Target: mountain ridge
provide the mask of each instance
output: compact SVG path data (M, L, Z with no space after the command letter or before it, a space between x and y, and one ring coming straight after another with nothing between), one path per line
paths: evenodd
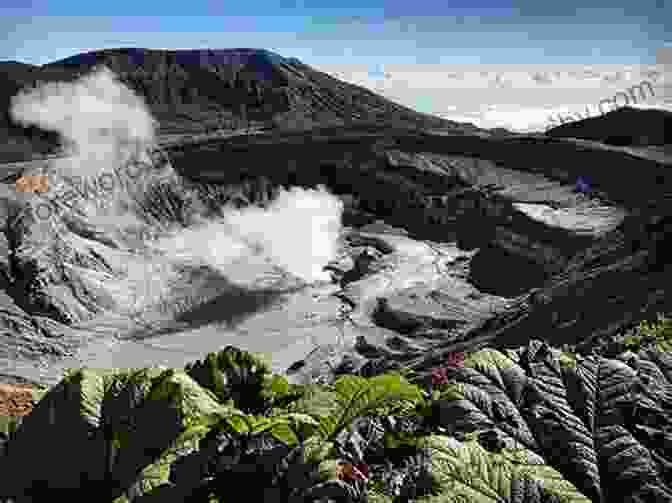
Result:
M159 123L159 133L181 132L192 133L216 129L236 129L250 125L286 129L309 129L318 125L348 124L354 121L395 124L424 129L459 130L472 133L482 131L470 124L462 124L419 112L386 99L363 87L343 81L315 69L295 58L287 58L266 49L212 49L166 50L135 48L116 48L85 52L39 66L13 61L0 62L0 105L4 109L0 119L0 143L17 144L16 150L23 152L30 148L45 153L54 149L57 142L56 135L34 127L28 128L15 122L9 112L12 96L41 82L72 81L101 65L107 66L123 82L143 98ZM25 160L20 157L11 160Z

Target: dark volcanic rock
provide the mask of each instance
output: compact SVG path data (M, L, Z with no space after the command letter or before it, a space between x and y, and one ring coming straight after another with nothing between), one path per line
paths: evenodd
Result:
M637 109L629 107L623 107L597 117L592 117L558 126L547 131L547 135L558 138L577 138L596 141L615 146L635 146L672 144L672 112L664 110L642 109Z
M506 311L498 314L470 333L470 342L451 343L438 345L431 356L419 358L411 364L412 368L427 370L434 362L438 362L449 352L471 347L513 348L536 336L555 346L564 346L588 354L596 347L604 346L616 335L635 325L642 319L654 319L657 313L672 313L669 289L672 273L669 259L660 259L662 241L656 241L647 233L626 235L623 229L628 227L626 222L621 227L610 232L586 250L577 254L564 272L551 277L540 287L521 297Z
M523 294L531 288L542 284L549 276L544 270L543 266L534 263L533 259L524 256L516 255L494 244L485 244L472 259L469 280L479 291L509 297L513 297Z
M410 302L407 296L402 296L401 300L398 298L391 305L389 300L385 298L379 298L376 308L372 315L373 321L378 325L405 335L410 335L423 330L425 331L433 329L448 331L452 330L465 323L460 320L443 319L437 316L432 316L419 314L412 309L407 311L405 310L409 305ZM394 344L406 345L406 339L400 338L396 338Z

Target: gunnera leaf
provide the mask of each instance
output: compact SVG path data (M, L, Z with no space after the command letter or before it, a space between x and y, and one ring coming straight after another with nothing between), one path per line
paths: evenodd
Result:
M554 496L560 501L568 503L590 503L589 499L579 491L558 472L548 465L534 463L535 458L524 449L514 450L505 449L502 453L492 453L487 451L475 440L461 442L452 437L440 435L429 435L420 441L421 446L429 449L431 453L432 475L440 483L442 490L439 495L420 498L418 502L429 503L471 502L476 503L530 503L548 501L549 497Z
M457 438L464 439L471 432L496 429L507 446L523 446L538 455L591 500L597 502L672 501L670 482L672 478L672 359L669 354L650 349L624 355L621 360L595 356L572 355L570 365L561 352L540 341L532 341L517 352L499 353L489 349L470 354L463 369L448 369L453 389L460 387L460 393L448 393L433 403L433 420Z
M91 481L102 481L105 476L104 439L98 433L101 423L101 405L114 371L95 371L87 368L67 373L65 377L45 394L29 416L25 417L20 429L13 436L8 454L0 459L0 473L11 473L13 477L4 477L2 485L3 496L17 496L29 493L34 486L46 485L54 490L80 488L82 477L85 473ZM64 452L78 452L67 464L62 462Z
M438 399L432 403L432 418L436 425L445 428L449 434L461 436L466 433L497 427L509 438L519 444L536 451L539 447L533 434L521 413L520 409L527 380L524 370L508 356L489 349L473 353L465 360L464 368L450 368L447 375L454 382L442 390Z
M219 404L213 394L202 388L182 371L157 367L148 369L85 369L69 372L64 379L47 393L24 423L9 456L2 460L3 468L17 473L9 490L12 495L26 494L40 485L48 487L50 492L61 490L88 497L109 497L110 501L122 495L138 478L141 473L148 478L141 485L148 489L166 481L173 450L195 441L194 433L203 434L209 425L231 412ZM77 452L67 463L63 463L63 452Z
M333 387L337 395L336 399L341 409L340 414L333 430L329 432L329 438L336 438L341 429L347 427L357 416L374 415L378 414L386 415L390 412L390 408L403 402L417 403L422 401L424 397L419 387L409 382L402 376L395 374L385 374L366 379L358 376L342 376L335 382Z
M217 353L209 353L204 360L199 360L184 367L186 372L203 387L212 391L219 399L222 404L229 400L233 400L235 407L247 413L258 414L267 412L272 405L273 387L282 392L283 388L279 382L269 380L271 373L270 366L258 356L228 345L224 350Z

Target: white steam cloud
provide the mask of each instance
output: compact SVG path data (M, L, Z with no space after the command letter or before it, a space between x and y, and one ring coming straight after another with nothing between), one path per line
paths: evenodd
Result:
M148 145L154 142L155 122L142 98L118 80L115 74L103 66L74 82L50 82L20 93L12 98L10 113L15 121L25 124L34 124L46 130L58 132L63 140L65 153L70 156L67 162L58 162L60 171L83 176L95 176L122 163L124 154L128 154L140 144Z
M340 200L321 187L316 190L293 189L281 192L277 199L266 209L251 207L240 210L225 207L222 218L206 220L201 218L199 224L174 230L164 237L148 244L161 255L161 268L154 267L158 257L148 258L137 256L130 260L117 257L129 274L125 280L107 286L117 298L135 297L119 303L137 305L138 294L145 299L140 303L146 306L155 302L159 293L141 292L151 284L163 295L185 265L208 265L226 276L235 262L248 256L263 255L274 264L307 282L329 279L323 267L336 256L343 206ZM57 132L62 136L69 157L52 164L60 173L85 177L93 177L120 167L130 154L154 144L156 123L143 99L119 81L111 71L102 67L72 83L48 83L13 97L11 113L15 120ZM116 220L113 215L90 215L93 224L105 216L106 226L116 225L118 231L125 231L131 224L139 222L134 215L120 214ZM110 258L115 255L110 249Z
M174 231L172 236L160 239L155 246L167 255L185 262L206 264L224 273L231 264L244 255L264 255L276 265L307 282L328 280L330 275L322 268L336 257L343 205L341 201L327 192L322 186L315 190L307 190L296 188L281 192L268 208L250 207L240 210L228 209L224 217L190 229Z

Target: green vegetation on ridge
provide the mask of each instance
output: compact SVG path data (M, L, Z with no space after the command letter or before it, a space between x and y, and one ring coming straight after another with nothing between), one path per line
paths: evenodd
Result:
M151 368L143 369L70 370L60 383L46 392L12 437L8 454L0 460L1 472L17 474L0 484L0 496L11 497L25 493L39 499L41 490L60 496L87 496L113 503L165 501L231 502L226 486L235 483L246 484L249 501L317 501L326 494L348 496L352 502L396 503L413 500L424 503L558 501L569 502L608 501L618 494L625 501L672 496L653 460L665 455L656 430L672 427L672 418L665 412L671 384L647 368L672 364L668 352L670 321L662 317L655 323L641 323L638 336L656 338L654 349L628 348L649 364L625 369L621 363L595 355L587 357L553 349L536 340L513 352L483 349L452 360L429 389L410 373L390 373L368 378L352 375L340 376L332 385L290 385L283 376L273 375L263 359L230 346L182 369ZM603 479L596 460L609 464L617 458L631 459L626 490L624 475ZM357 428L364 423L384 429L378 438ZM641 371L654 381L648 388L634 386ZM248 479L245 466L265 466L272 465ZM656 412L637 405L659 400L664 408ZM628 402L619 398L624 385L634 394ZM63 452L77 452L68 463L62 463ZM546 394L551 384L566 394ZM388 480L391 473L402 480L401 486ZM615 441L622 446L615 451L604 450ZM593 382L598 373L608 377ZM426 454L429 462L416 461ZM645 420L650 430L640 430Z

